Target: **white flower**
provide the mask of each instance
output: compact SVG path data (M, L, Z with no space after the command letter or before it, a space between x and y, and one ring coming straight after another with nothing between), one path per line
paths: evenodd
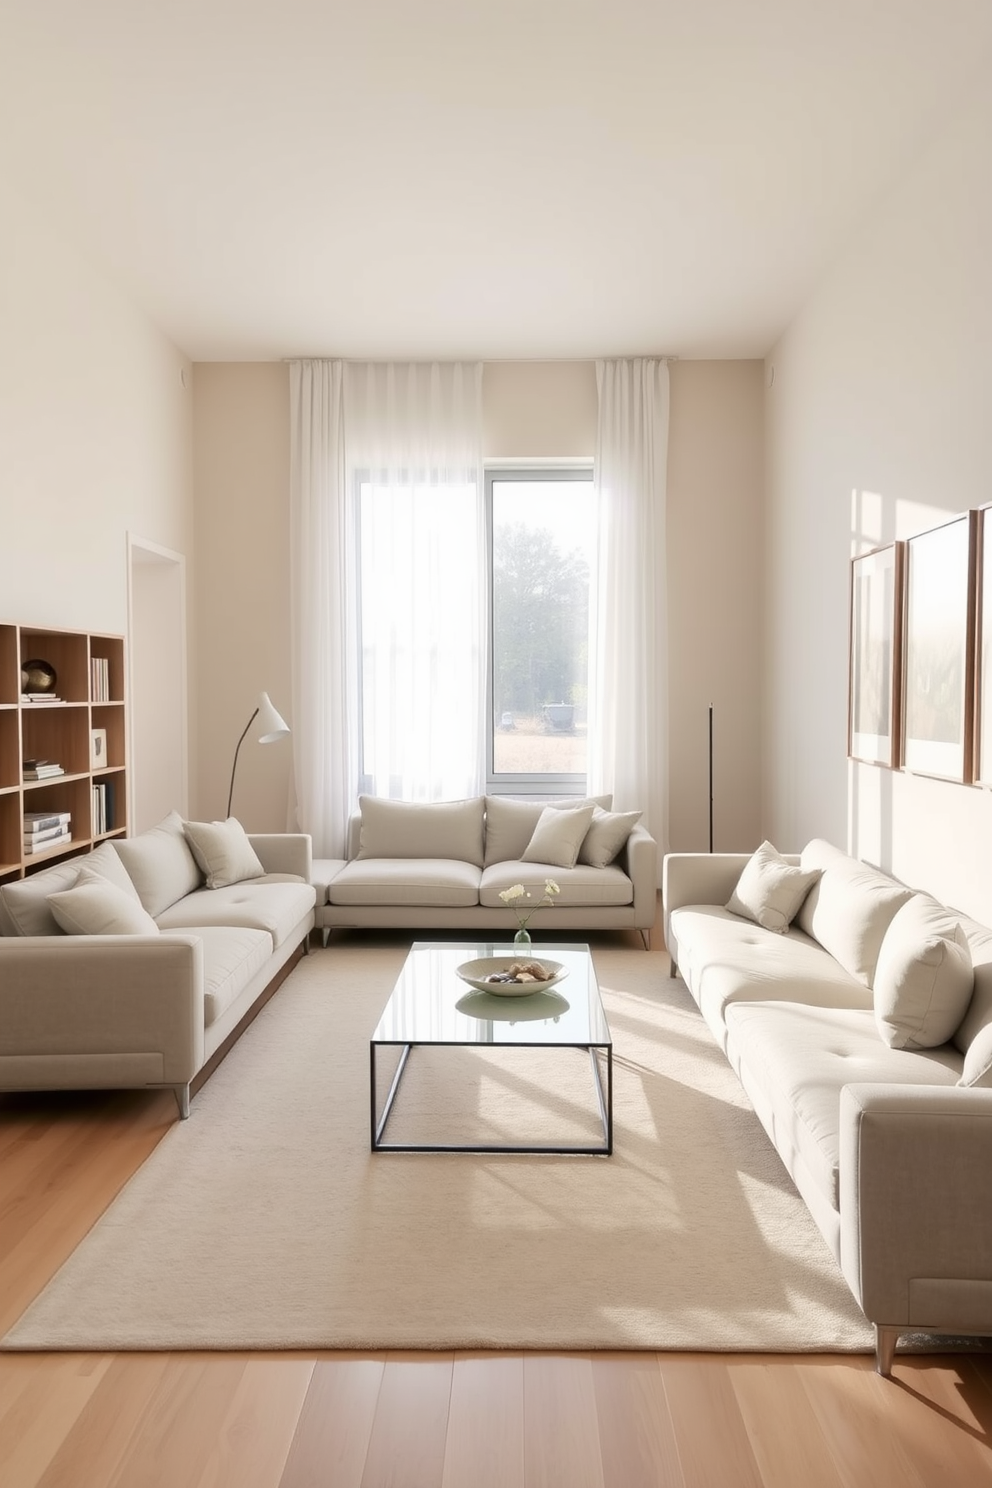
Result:
M545 893L549 895L558 895L561 891L559 885L553 880L549 878L546 880L545 889Z
M514 901L525 895L526 891L522 884L516 884L500 892L499 896L507 905L511 905Z

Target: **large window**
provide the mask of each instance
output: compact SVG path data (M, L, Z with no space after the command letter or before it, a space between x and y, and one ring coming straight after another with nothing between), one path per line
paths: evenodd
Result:
M587 766L590 591L596 570L596 521L591 468L487 470L486 489L491 573L490 640L490 726L486 786L491 793L567 793L584 790Z

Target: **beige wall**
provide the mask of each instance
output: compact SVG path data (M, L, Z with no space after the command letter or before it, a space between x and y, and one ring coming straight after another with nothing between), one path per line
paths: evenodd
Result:
M713 701L717 720L717 843L748 848L759 841L759 594L755 579L760 560L762 367L755 363L677 363L672 366L669 520L672 656L672 842L683 849L707 847L706 706ZM265 689L289 722L289 370L281 364L197 365L194 378L198 644L199 786L192 803L193 814L214 817L224 809L234 747L259 690ZM590 458L595 451L597 414L595 365L584 363L488 363L484 378L485 456L493 460ZM251 830L281 829L288 821L291 744L260 746L246 742L240 756L234 810Z
M708 737L710 704L713 708L713 843L716 850L751 850L761 842L760 770L762 639L763 368L761 362L676 362L671 369L671 414L668 471L670 846L673 850L707 850L709 830Z
M123 633L127 624L127 530L186 553L192 539L191 394L181 383L182 356L87 259L65 245L15 193L0 183L0 476L0 619Z
M769 357L767 453L769 468L766 758L767 832L782 849L795 848L819 833L985 920L992 920L992 798L987 790L847 763L846 755L849 562L852 553L925 529L943 517L992 500L992 193L992 103L988 94L967 103L936 137L866 224Z

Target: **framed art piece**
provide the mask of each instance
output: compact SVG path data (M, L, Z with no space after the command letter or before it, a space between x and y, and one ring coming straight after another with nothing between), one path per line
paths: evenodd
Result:
M894 543L851 560L849 719L849 755L858 761L891 767L899 764L899 744L902 613L902 588L904 544Z
M978 511L977 539L978 555L976 583L975 698L975 780L982 785L992 786L992 508L986 506Z
M107 731L103 728L92 728L90 732L90 770L97 770L105 768L107 764Z
M973 647L977 512L970 512L907 540L904 613L903 766L911 771L961 782L973 779L974 663Z

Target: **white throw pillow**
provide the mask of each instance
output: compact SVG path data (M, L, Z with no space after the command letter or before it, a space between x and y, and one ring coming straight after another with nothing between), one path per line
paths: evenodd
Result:
M530 841L538 821L546 805L552 805L557 809L567 809L589 805L609 810L612 806L612 794L583 798L562 798L550 803L509 797L489 796L485 797L485 867L495 863L520 861Z
M143 907L154 917L201 886L202 875L184 834L183 820L177 811L173 811L158 824L134 837L115 840L115 848L137 891Z
M874 1014L881 1038L888 1046L900 1049L920 1049L940 1046L952 1037L967 1012L974 988L974 972L966 935L957 919L928 895L916 894L896 912L887 930L879 952L873 987Z
M230 817L226 821L202 822L184 822L184 831L191 850L209 888L216 889L262 876L265 870L249 841L242 825L236 818Z
M48 895L48 903L59 926L70 935L156 935L160 932L154 920L133 896L102 877L83 868L74 887Z
M765 841L751 856L726 907L730 911L750 920L771 931L782 934L787 931L808 893L819 877L819 870L804 871L799 867L788 863L769 842Z
M540 815L529 843L522 855L521 861L538 863L563 868L573 868L593 818L595 807L590 804L570 809L545 808Z
M581 846L578 861L597 868L604 868L613 862L625 844L631 832L644 813L637 811L622 813L610 813L597 807L594 811L593 819Z

